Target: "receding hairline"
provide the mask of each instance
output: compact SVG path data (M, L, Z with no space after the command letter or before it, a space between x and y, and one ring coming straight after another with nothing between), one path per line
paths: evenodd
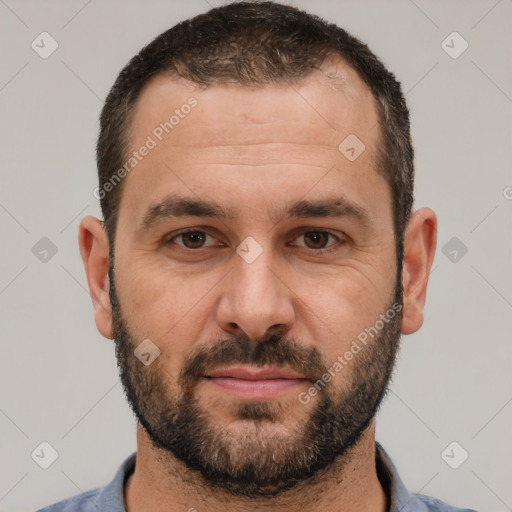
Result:
M322 62L320 67L313 68L307 73L299 77L284 76L280 79L269 83L256 83L252 84L242 83L236 80L218 80L214 83L207 85L202 84L180 75L174 69L168 69L155 74L148 79L140 89L134 102L129 107L126 114L123 135L124 154L126 158L134 144L133 138L135 117L143 95L153 86L164 79L171 81L189 91L192 96L194 92L200 92L219 87L232 87L243 90L251 91L262 90L266 88L294 88L301 87L308 81L326 78L324 84L330 87L337 92L351 95L359 86L371 99L373 112L378 123L381 117L376 96L354 66L341 55L332 52ZM379 128L375 141L376 145L381 144L381 131Z
M365 90L375 97L370 87L355 67L341 54L336 53L334 48L324 59L319 66L312 67L308 72L298 76L284 75L277 80L246 83L235 78L227 79L215 79L210 83L204 84L182 75L175 69L165 69L153 75L146 80L140 89L134 102L130 107L130 111L135 108L143 92L158 80L165 78L169 79L193 92L199 90L206 90L214 87L231 86L242 89L253 90L258 90L268 87L302 86L307 81L324 75L328 80L327 84L342 92L352 85L350 82L354 77Z

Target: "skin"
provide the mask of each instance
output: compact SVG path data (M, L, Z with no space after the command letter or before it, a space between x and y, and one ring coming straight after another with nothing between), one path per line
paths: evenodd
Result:
M294 338L306 347L315 346L330 363L350 348L351 341L385 312L395 285L396 265L391 193L385 179L376 171L375 156L378 141L377 116L372 95L354 71L339 61L335 71L344 78L344 87L335 87L323 73L315 72L300 86L274 85L256 89L222 86L200 89L178 79L163 75L153 78L144 89L136 105L131 142L134 151L141 146L156 127L193 95L199 104L125 178L115 241L115 287L131 331L139 340L152 339L161 350L160 362L168 372L170 389L176 385L176 378L189 351L203 345L214 345L216 339L242 333L255 340L272 330ZM334 464L322 482L310 488L299 486L275 501L244 500L209 489L179 462L160 457L140 423L137 432L137 469L125 488L125 501L128 512L198 509L216 512L234 505L236 510L386 511L389 505L375 470L375 424L373 420L343 465ZM404 288L401 333L410 334L421 328L428 277L436 246L436 216L429 208L413 212L406 231L402 280ZM112 339L112 316L109 298L109 245L101 220L88 216L81 221L79 243L93 302L97 328L104 337ZM149 207L171 194L211 200L236 212L233 219L184 217L163 220L150 229L138 229ZM338 218L292 218L281 214L291 202L303 199L318 200L341 195L366 211L365 223L348 215ZM231 416L233 397L203 382L196 387L196 399L211 413L211 421L228 426L232 436L239 436L249 425ZM278 398L287 412L280 420L283 431L291 431L311 410L298 403L295 392ZM186 227L209 233L206 248L186 249L183 238L169 238ZM356 134L367 148L353 163L337 149L348 134ZM249 265L235 251L247 236L255 238L264 251ZM308 247L305 231L327 231L335 235L323 251ZM344 373L332 380L335 390L347 385Z

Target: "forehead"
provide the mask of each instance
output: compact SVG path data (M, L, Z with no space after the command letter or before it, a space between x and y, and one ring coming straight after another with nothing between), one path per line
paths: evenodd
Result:
M131 143L135 146L162 123L171 121L172 131L163 134L169 144L185 147L190 146L244 145L277 142L324 146L337 149L340 142L348 135L354 132L369 148L373 146L378 132L375 128L377 117L373 95L354 70L341 61L324 70L312 73L302 84L277 84L251 87L235 85L220 85L204 88L167 74L158 75L149 81L143 89L135 106L132 120ZM188 114L191 97L198 103ZM334 81L328 74L338 76Z

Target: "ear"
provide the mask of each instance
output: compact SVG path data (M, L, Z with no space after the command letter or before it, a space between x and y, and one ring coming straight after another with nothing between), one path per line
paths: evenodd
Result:
M426 298L426 292L428 280L435 253L437 238L437 219L435 214L430 208L422 208L414 212L411 216L406 229L404 244L404 257L402 273L403 293L403 308L401 329L403 334L410 334L416 332L421 326L423 322L423 309Z
M112 339L112 314L109 293L110 284L108 275L109 261L109 248L108 239L102 222L98 219L92 216L88 216L81 220L79 231L79 243L81 255L87 277L88 284L92 299L95 313L95 319L96 325L100 333L108 339Z

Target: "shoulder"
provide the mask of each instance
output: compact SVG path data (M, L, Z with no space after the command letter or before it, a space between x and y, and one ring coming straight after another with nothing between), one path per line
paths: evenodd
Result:
M476 510L467 508L459 508L449 505L443 501L439 499L433 497L420 494L416 494L415 497L418 502L424 505L424 510L430 512L477 512Z
M91 490L68 498L38 510L37 512L98 512L98 499L101 489L97 489Z
M112 481L104 487L90 490L62 500L39 510L36 512L96 512L105 510L111 512L125 512L124 495L124 486L127 478L133 473L136 462L136 452L134 452L123 462L117 471Z

